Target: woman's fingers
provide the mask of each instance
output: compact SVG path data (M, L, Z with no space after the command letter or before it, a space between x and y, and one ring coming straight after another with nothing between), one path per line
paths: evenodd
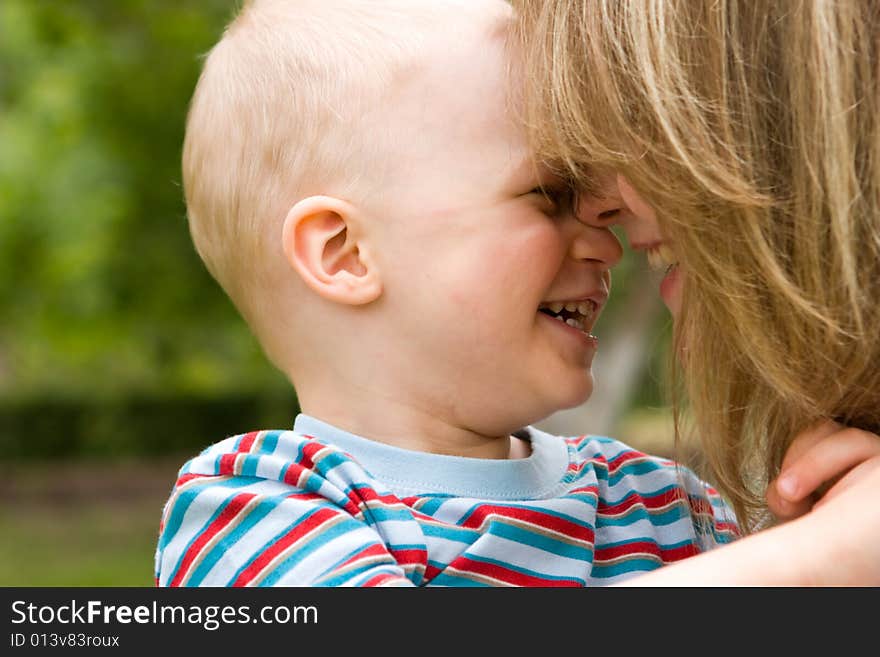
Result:
M778 519L788 520L808 512L820 497L850 470L873 457L880 455L880 436L872 433L854 428L834 426L825 423L798 436L786 456L780 476L768 487L767 500L770 509Z
M783 459L782 468L783 472L800 457L813 448L823 440L844 428L842 425L830 420L825 420L803 431L794 438ZM774 480L767 488L766 497L768 508L778 521L787 521L803 515L809 511L814 501L812 497L796 499L781 495L777 486L778 480Z
M781 475L777 479L777 487L781 496L790 501L797 501L828 486L858 464L880 454L880 436L863 430L848 427L836 431L821 439L783 468Z
M813 499L810 498L798 501L790 501L779 494L776 487L776 479L767 487L766 494L766 500L768 508L777 522L783 522L792 520L801 516L809 512L813 505Z
M783 472L801 456L825 439L846 428L844 425L831 420L824 420L799 433L794 439L790 445L784 457L781 468Z

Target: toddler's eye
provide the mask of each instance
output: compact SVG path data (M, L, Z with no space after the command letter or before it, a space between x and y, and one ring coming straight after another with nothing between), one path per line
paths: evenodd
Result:
M569 186L541 186L539 185L531 190L528 194L535 194L541 196L547 203L550 207L550 213L556 215L566 213L574 210L575 200L575 190Z

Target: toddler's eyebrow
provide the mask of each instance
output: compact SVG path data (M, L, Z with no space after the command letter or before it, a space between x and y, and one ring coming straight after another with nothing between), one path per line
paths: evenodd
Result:
M508 176L508 180L514 183L535 178L539 170L537 164L533 158L528 157L524 157L510 169Z
M563 178L553 171L551 167L541 163L533 157L529 156L525 156L521 161L511 168L508 178L511 185L515 187L536 184L547 184L558 181L564 182Z

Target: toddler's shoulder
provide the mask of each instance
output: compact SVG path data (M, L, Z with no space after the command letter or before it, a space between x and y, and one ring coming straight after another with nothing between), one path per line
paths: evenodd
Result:
M264 430L231 436L210 446L183 465L174 484L163 515L182 514L192 507L212 512L239 497L262 505L269 499L274 505L307 504L329 504L356 516L358 510L352 500L352 490L373 491L377 485L367 472L350 456L338 448L307 435L288 430Z
M309 436L286 430L268 430L232 436L210 446L183 466L162 512L155 562L157 584L175 586L216 585L237 586L280 582L309 583L317 573L332 571L333 565L349 556L353 544L376 550L380 542L363 517L368 502L381 496L368 474L344 451ZM314 552L319 566L304 559Z
M649 454L619 440L603 436L585 435L565 439L570 449L575 451L579 459L590 463L600 487L600 496L610 503L617 503L627 499L651 500L656 503L668 504L677 499L687 502L694 517L712 519L719 533L724 535L720 542L725 542L738 535L735 517L729 506L717 490L692 469L670 458Z
M297 484L298 475L309 474L329 478L360 476L364 474L352 457L334 446L314 437L289 430L262 430L231 436L207 447L197 456L186 462L179 471L179 479L208 476L246 477Z
M654 478L666 478L685 472L688 476L697 477L690 469L671 459L661 456L649 454L619 440L599 435L582 435L564 438L570 449L576 452L578 458L591 461L598 470L598 475L613 480L626 476L650 476Z

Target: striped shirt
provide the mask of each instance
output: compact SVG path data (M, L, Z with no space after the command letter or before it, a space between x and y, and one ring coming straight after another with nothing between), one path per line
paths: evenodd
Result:
M595 436L559 438L530 427L525 430L533 451L527 459L496 460L446 456L406 450L361 438L301 414L292 431L261 431L231 437L212 446L184 465L163 513L155 564L157 586L582 586L613 583L730 541L738 535L733 515L716 491L687 469L665 459L649 456L612 439Z

